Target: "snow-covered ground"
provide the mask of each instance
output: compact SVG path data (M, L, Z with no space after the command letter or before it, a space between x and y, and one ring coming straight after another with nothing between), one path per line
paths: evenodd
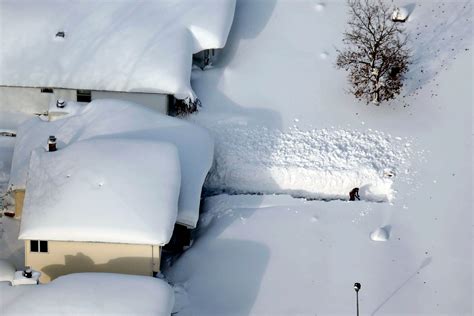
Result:
M439 246L422 240L419 236L420 231L406 222L408 216L398 216L392 219L392 208L388 205L365 202L353 203L341 201L326 203L292 198L288 196L232 196L220 195L206 200L206 216L202 218L201 229L197 241L166 275L176 284L177 303L174 309L182 315L355 315L355 294L352 287L354 282L361 282L360 302L362 315L423 313L427 315L442 313L457 315L470 310L468 297L451 296L451 290L462 285L448 276L454 271L440 271L439 266L456 264L457 258L441 257ZM389 235L389 242L371 241L370 233L382 227ZM426 221L431 224L435 221L431 218ZM438 284L444 277L443 285Z
M470 61L472 40L472 3L467 1L396 2L411 12L406 27L411 39L414 62L401 98L378 107L357 102L354 97L344 92L347 88L346 73L335 68L336 47L341 47L347 9L345 1L256 1L242 0L237 3L236 16L227 45L214 69L203 71L196 69L193 74L193 86L204 105L202 111L192 119L207 127L216 138L216 163L207 183L207 188L229 192L277 192L319 198L339 198L349 192L348 188L365 185L374 188L385 199L390 199L398 182L411 182L417 170L409 166L424 157L432 142L440 139L426 134L443 115L440 107L448 105L439 94L442 83L440 74L445 73L452 63L466 54L464 65L473 65ZM389 182L383 177L387 170L396 175ZM462 77L459 82L470 81L469 77Z
M203 102L203 110L191 119L208 128L216 138L216 162L206 185L213 191L233 193L284 193L313 198L339 198L348 193L347 187L365 185L377 189L391 203L292 200L289 196L217 196L207 200L196 242L165 274L177 285L179 315L346 315L355 313L354 282L361 282L361 313L367 315L472 315L472 154L473 116L472 1L395 1L410 13L406 26L411 38L413 61L402 95L394 101L377 106L360 103L346 92L346 73L335 69L336 47L340 47L346 18L345 1L257 1L243 0L238 2L229 42L214 69L194 73L193 87ZM383 176L389 173L394 175L388 179Z
M360 302L362 315L472 315L472 282L472 204L473 66L472 1L394 1L410 14L406 26L411 38L413 61L402 95L394 101L378 106L361 104L343 90L347 88L346 73L335 69L336 47L340 47L347 17L345 1L292 0L240 0L237 4L234 22L227 45L213 69L193 71L192 87L203 103L201 111L189 119L207 128L215 138L215 163L206 184L207 192L255 193L268 195L220 195L206 199L194 245L164 274L174 283L177 296L175 311L179 315L355 315L354 282L361 282ZM361 187L362 202L330 201L308 201L287 195L320 199L347 199L349 190L356 186ZM1 239L0 256L7 257L6 252L18 253L14 244ZM18 228L15 221L5 219L9 235Z

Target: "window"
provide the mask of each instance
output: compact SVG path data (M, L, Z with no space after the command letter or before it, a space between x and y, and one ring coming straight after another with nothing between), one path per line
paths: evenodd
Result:
M41 93L53 93L53 89L49 88L41 88Z
M89 90L77 90L77 102L87 102L87 103L91 102L91 91Z
M46 241L42 241L38 242L40 243L40 252L48 252L48 242Z
M48 252L48 241L42 241L34 240L30 240L30 251L33 252L40 252L44 253Z
M39 242L36 240L31 240L30 243L30 251L33 252L38 252L39 250Z

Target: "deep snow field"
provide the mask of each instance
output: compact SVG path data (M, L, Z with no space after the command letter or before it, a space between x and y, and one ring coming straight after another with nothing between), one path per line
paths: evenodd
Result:
M347 16L345 1L283 0L238 0L233 24L227 44L213 68L193 71L191 85L204 106L188 119L208 129L215 139L215 162L205 185L206 198L193 245L163 274L175 289L176 301L174 312L179 315L355 315L354 282L361 282L360 301L361 315L472 315L472 280L473 223L472 216L473 55L473 5L471 1L393 1L407 9L410 15L406 25L413 53L413 61L401 97L379 106L359 102L346 92L346 72L335 69L336 48L340 46ZM5 232L0 240L0 259L6 258L19 266L23 263L22 245L11 238L18 229L17 221L1 218ZM4 192L8 180L13 141L0 136L0 192ZM349 190L356 186L361 188L362 202L346 202ZM15 129L15 124L1 119L12 115L0 114L1 129Z
M221 195L207 199L195 243L165 274L177 285L177 313L184 315L355 315L354 281L362 284L360 295L361 315L471 315L472 309L472 72L472 1L395 1L410 12L406 27L411 39L413 61L401 97L379 106L358 102L346 92L346 73L335 68L336 47L340 47L346 18L344 1L239 1L228 44L213 69L194 72L193 86L203 103L202 111L190 119L210 129L216 140L216 161L206 186L214 193L280 193L319 199L347 199L350 188L357 186L364 188L362 202L310 201L283 196L248 195L234 196ZM387 179L387 172L395 175Z

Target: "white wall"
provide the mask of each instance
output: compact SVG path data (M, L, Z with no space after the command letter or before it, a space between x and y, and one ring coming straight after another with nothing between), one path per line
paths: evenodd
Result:
M31 114L38 113L42 113L48 110L49 103L59 98L62 98L68 100L76 100L76 90L58 89L54 89L52 93L41 93L41 88L15 87L0 86L0 111L17 111Z
M18 111L32 114L37 113L43 113L48 111L50 102L54 102L60 98L65 100L76 101L76 97L77 91L72 89L53 89L53 93L42 93L41 88L15 87L0 86L0 111ZM92 91L92 100L97 99L116 99L129 101L147 106L154 109L163 114L167 114L168 106L168 96L164 94L138 93L112 92L104 91Z
M92 91L92 99L117 99L137 103L151 108L156 110L161 113L167 114L168 106L168 96L164 94L138 93L111 92L109 91Z

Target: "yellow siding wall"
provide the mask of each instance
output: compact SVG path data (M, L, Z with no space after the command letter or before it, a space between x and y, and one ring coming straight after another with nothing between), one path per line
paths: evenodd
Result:
M119 273L141 275L152 275L154 271L158 273L159 269L161 246L105 243L76 242L48 241L48 253L30 252L30 241L25 239L25 265L42 273L40 280L41 283L46 283L62 275L81 272L104 272Z
M25 196L25 190L17 189L19 190L14 190L15 208L15 218L21 218L23 207L24 200Z

